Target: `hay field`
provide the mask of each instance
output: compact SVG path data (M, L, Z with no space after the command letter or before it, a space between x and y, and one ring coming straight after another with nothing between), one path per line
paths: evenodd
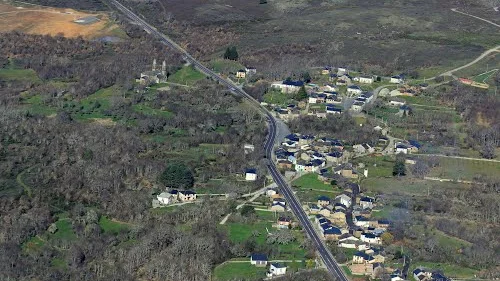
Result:
M111 22L106 14L91 14L70 9L51 8L36 6L16 6L3 3L0 3L0 32L19 31L30 34L55 35L62 33L66 37L76 37L81 36L87 39L97 38L107 36L115 36L122 37L121 31L117 25ZM87 25L75 23L75 20L91 16L99 17L99 21Z

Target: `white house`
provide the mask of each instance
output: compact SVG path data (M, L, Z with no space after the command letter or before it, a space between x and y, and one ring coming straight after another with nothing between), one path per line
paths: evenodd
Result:
M316 104L317 102L317 95L313 94L309 96L308 99L308 103L311 104Z
M304 82L300 81L296 81L286 80L282 82L276 82L271 84L271 87L276 89L280 89L283 93L297 93L304 84Z
M356 101L356 103L355 101L351 107L351 111L352 110L356 112L361 112L364 107L365 103L364 102Z
M355 85L350 85L352 86L348 86L347 90L347 94L348 93L355 95L358 95L362 93L363 92L361 88L359 86Z
M364 209L372 209L374 205L375 199L370 197L362 197L360 200L360 206Z
M357 249L358 245L360 242L361 241L357 238L351 235L347 237L339 240L338 242L338 246L342 248L346 248Z
M247 67L245 68L246 74L250 75L255 74L256 74L257 71L256 68L252 67Z
M338 75L342 75L346 73L348 73L348 69L345 67L338 67Z
M361 241L372 244L381 244L381 242L382 242L380 237L375 235L371 233L362 233L360 239Z
M166 205L170 204L174 198L173 199L173 194L172 194L168 192L162 192L161 194L157 195L157 198L160 203Z
M257 174L255 169L247 169L247 170L245 174L245 180L248 181L255 181L257 178Z
M358 78L358 79L360 83L371 84L374 82L374 78L370 76L362 76Z
M390 83L399 84L403 83L404 81L403 77L399 75L395 75L397 76L392 76L390 79Z
M277 263L271 263L269 270L266 274L268 278L269 277L285 275L287 267L281 264Z
M252 265L261 266L266 266L268 262L268 259L266 255L264 254L252 254L251 257L250 261Z
M348 208L351 206L352 202L352 201L351 197L350 197L345 194L341 194L335 198L336 201L345 206Z
M398 106L398 107L407 104L405 103L407 102L398 100L392 99L389 101L389 105L394 106Z

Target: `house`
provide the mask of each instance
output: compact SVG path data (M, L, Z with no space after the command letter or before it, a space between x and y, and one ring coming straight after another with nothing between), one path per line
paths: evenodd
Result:
M349 208L351 205L352 201L351 197L350 197L345 194L341 194L335 198L336 201L343 205L347 208Z
M304 84L304 82L300 81L286 80L282 82L276 82L271 85L272 88L278 89L282 91L284 93L297 93Z
M247 73L246 70L238 70L236 73L236 78L245 78Z
M194 191L186 190L184 191L180 191L178 192L178 196L179 200L183 202L194 201L197 199L197 195Z
M356 170L353 167L351 163L346 163L338 166L333 169L333 172L336 174L342 175L343 177L353 179L358 178L358 174Z
M253 153L255 150L255 146L251 144L244 144L244 153L247 154Z
M252 254L251 257L250 261L252 265L255 265L261 267L266 266L268 262L268 259L266 255L264 254Z
M413 276L415 280L420 281L431 281L432 279L432 273L419 268L418 268L413 271Z
M351 109L352 110L356 112L361 112L364 107L365 103L361 101L357 101L352 104Z
M402 84L404 81L404 80L403 76L399 75L395 75L397 76L392 76L390 79L390 83L398 84Z
M330 74L330 69L327 67L326 67L322 69L321 72L322 75L326 75Z
M174 197L171 193L167 192L162 192L161 194L157 195L157 199L161 204L166 205L170 204L174 198Z
M318 100L317 101L318 95L315 93L313 93L309 95L308 99L308 103L311 104L316 104Z
M285 228L285 229L290 227L291 223L291 219L287 217L279 217L277 221L277 227L280 228Z
M403 106L400 106L398 114L401 118L402 117L408 116L412 114L412 108L410 106L406 105L401 105Z
M360 239L362 241L371 244L381 244L381 242L382 242L380 237L376 235L371 233L365 233L367 232L363 233L362 232Z
M323 231L323 236L325 239L326 240L338 240L338 239L342 234L341 230L339 228L332 226Z
M359 82L362 83L367 84L371 84L375 81L374 80L373 76L360 76L358 79Z
M290 161L286 160L281 160L279 161L278 162L278 167L282 169L292 169L293 165L294 164Z
M412 140L408 140L408 142L410 146L411 152L413 153L418 152L421 147L421 145L418 141Z
M360 206L364 209L372 209L374 206L375 199L370 197L361 197L359 202Z
M330 204L330 198L326 196L320 196L317 201L317 205L322 207L326 206Z
M306 170L306 165L307 165L305 161L300 160L296 162L295 166L295 170L298 172L305 172Z
M353 219L354 224L359 227L369 227L370 223L370 222L366 217L362 216L355 216Z
M347 81L343 79L339 79L336 81L336 85L339 86L343 86L347 85Z
M330 216L332 220L336 225L340 225L343 226L347 224L346 217L346 211L339 210L335 210Z
M374 264L364 263L366 264L353 264L349 265L349 268L352 274L355 275L372 275L373 273L373 268Z
M359 251L353 255L353 261L351 261L355 264L374 263L375 261L373 257L363 252Z
M326 109L326 113L329 114L340 114L338 115L342 114L342 109L334 106L329 106L327 105Z
M351 85L347 87L347 93L351 94L352 95L359 95L363 92L361 88L359 86L355 85Z
M345 67L338 67L338 72L336 72L340 75L341 75L345 74L349 72L347 68Z
M269 197L271 197L278 194L277 190L273 188L268 188L266 191L266 195Z
M250 168L252 169L247 169L245 175L245 180L248 181L254 181L258 178L257 177L256 169Z
M341 104L342 102L342 98L336 93L332 94L327 94L326 100L325 101L327 104L327 106L332 106L334 104Z
M273 202L271 208L270 206L270 210L278 212L284 212L286 210L285 203L283 202Z
M342 248L344 248L357 249L359 244L362 242L357 238L349 234L346 234L339 237L338 246Z
M329 82L334 82L338 77L338 75L334 73L331 73L329 76Z
M395 146L395 153L398 154L400 153L407 154L411 153L410 147L407 145L403 143L396 143Z
M373 93L371 92L367 92L363 93L360 97L366 98L365 99L367 104L368 103L373 99Z
M257 71L255 67L247 67L246 66L245 71L247 75L252 75L257 73Z
M267 277L269 277L285 275L287 267L279 263L271 263L270 267L266 274Z
M314 204L310 204L308 205L310 213L315 214L317 214L321 209L318 205Z

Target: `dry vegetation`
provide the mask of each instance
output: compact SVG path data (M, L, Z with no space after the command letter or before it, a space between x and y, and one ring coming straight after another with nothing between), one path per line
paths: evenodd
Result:
M16 6L5 4L0 4L0 29L2 32L19 31L30 34L52 35L63 34L67 37L75 37L82 36L83 38L90 39L106 36L117 36L119 32L119 27L110 21L108 16L102 13L98 14L91 14L70 9L50 8L35 6ZM86 25L76 23L73 21L90 16L97 16L101 21Z

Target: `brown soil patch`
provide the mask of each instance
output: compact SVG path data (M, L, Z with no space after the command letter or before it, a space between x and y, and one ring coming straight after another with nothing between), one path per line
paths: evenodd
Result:
M108 126L113 126L117 123L110 118L92 118L93 122L99 124L99 125Z
M118 25L109 22L109 17L105 14L91 14L73 10L74 9L66 9L50 8L35 6L30 6L18 7L6 4L0 4L0 31L5 32L17 30L29 34L56 35L62 33L66 37L76 37L81 36L87 39L95 38L110 35L116 36L116 32L118 29ZM86 25L76 23L73 21L90 16L94 16L100 19L98 22Z

